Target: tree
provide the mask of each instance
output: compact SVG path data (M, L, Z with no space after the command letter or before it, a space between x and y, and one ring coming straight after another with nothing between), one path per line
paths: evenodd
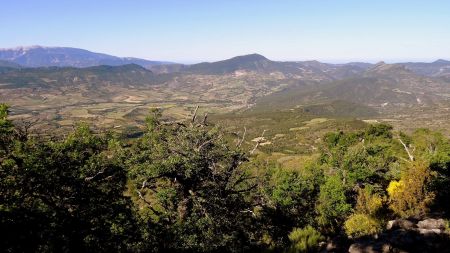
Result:
M206 129L203 124L198 125L194 122L195 117L190 125L183 123L165 124L159 120L160 115L159 111L154 111L154 115L147 119L147 132L126 153L125 162L129 169L129 175L134 184L133 191L135 197L142 210L142 214L150 225L147 229L158 228L149 233L158 233L162 242L159 247L164 250L191 251L214 251L218 250L237 251L249 246L254 218L253 209L249 193L257 187L252 181L252 176L243 169L242 165L247 159L243 153L228 146L222 139L221 133L215 129Z
M450 140L442 135L441 133L435 132L425 129L418 129L413 133L411 142L414 147L415 154L421 160L427 161L433 177L430 183L430 190L436 194L433 206L435 209L445 213L447 217L450 217L450 193L450 187L447 186L450 184Z
M287 245L289 232L295 227L305 227L306 225L314 223L314 211L319 192L323 179L323 174L322 169L317 164L313 163L297 170L290 170L278 167L269 170L269 174L268 183L263 190L265 194L265 204L263 207L264 224L266 224L266 229L273 242L277 243L279 247Z
M326 230L331 232L335 232L339 230L343 222L349 214L351 210L351 205L347 201L345 193L345 189L343 185L342 180L339 176L335 175L328 177L325 182L320 188L319 199L316 208L318 215L317 219L319 224Z
M97 252L126 251L137 237L135 233L136 229L130 207L130 200L123 195L126 179L125 171L110 155L109 145L115 142L106 136L93 136L88 127L83 125L79 127L65 139L60 141L50 141L36 137L25 140L12 139L8 148L2 150L0 160L0 231L9 231L3 234L0 246L4 250L13 252L32 251L55 251L59 252L70 251ZM2 141L6 136L2 135Z

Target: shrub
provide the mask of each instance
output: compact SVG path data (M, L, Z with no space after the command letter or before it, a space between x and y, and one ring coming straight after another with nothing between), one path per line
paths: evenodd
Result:
M372 193L370 189L366 187L366 188L362 189L358 189L358 193L356 207L355 206L356 212L369 215L373 217L379 217L382 213L385 201L385 197L383 197L376 193Z
M432 178L431 172L428 166L423 163L416 163L411 167L409 168L399 181L391 181L387 189L389 195L390 203L389 208L401 217L421 216L426 214L428 210L428 206L433 202L434 197L434 193L428 190L428 186Z
M289 238L292 244L289 252L317 252L319 245L320 241L324 240L324 237L316 230L310 226L306 226L304 229L296 228L289 234Z
M381 228L378 222L374 219L367 215L363 214L353 214L346 220L344 225L346 234L351 237L358 237L365 236L374 235L381 231Z
M317 220L321 226L325 229L330 230L334 232L340 229L343 222L351 210L351 205L347 203L347 199L345 193L345 189L342 182L341 178L338 176L331 176L327 178L325 183L320 187L320 191L318 201L316 208L318 215Z

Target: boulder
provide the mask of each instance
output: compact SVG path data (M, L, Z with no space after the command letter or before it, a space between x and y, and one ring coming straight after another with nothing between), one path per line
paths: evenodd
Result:
M384 242L372 242L360 243L356 242L358 243L353 243L349 248L349 253L387 253L392 252L393 247L389 244Z
M419 229L437 229L444 230L446 226L446 224L445 220L441 219L424 219L426 220L419 221L417 225Z
M407 230L415 228L416 226L412 221L404 219L396 219L398 220L394 220L388 221L386 229L387 228L388 230L397 229L403 229Z
M419 228L418 230L420 234L428 235L431 234L440 234L442 231L439 229L429 229Z

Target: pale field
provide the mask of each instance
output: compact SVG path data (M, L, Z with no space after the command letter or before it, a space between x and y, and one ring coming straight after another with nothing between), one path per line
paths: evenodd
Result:
M133 86L112 85L108 84L93 86L86 84L75 87L55 87L51 89L39 88L28 88L0 89L0 102L10 104L13 119L26 118L39 119L39 124L35 127L48 128L66 128L79 121L87 122L98 128L114 128L120 130L118 126L139 125L149 113L150 108L161 108L164 117L179 119L189 118L196 106L200 106L199 115L206 113L222 113L247 108L257 98L272 93L287 84L272 85L266 84L266 79L274 78L258 75L246 75L238 77L233 75L211 76L188 75L177 77L163 84L157 85Z

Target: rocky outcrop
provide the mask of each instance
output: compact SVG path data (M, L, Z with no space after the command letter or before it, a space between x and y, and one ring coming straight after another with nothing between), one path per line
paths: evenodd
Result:
M445 220L441 219L427 219L420 221L417 223L417 227L420 229L432 229L445 230L446 224Z
M374 238L364 238L356 240L353 244L350 245L348 252L355 253L379 253L404 252L419 253L450 252L450 235L448 231L446 231L446 222L442 219L428 219L420 220L398 219L387 222L386 231L378 235Z

